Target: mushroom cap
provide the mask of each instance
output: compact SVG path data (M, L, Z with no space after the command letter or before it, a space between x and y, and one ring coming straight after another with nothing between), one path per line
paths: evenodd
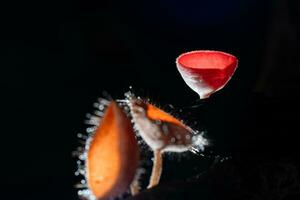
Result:
M177 119L171 115L167 113L153 105L147 102L140 99L133 98L129 101L129 105L131 112L132 117L136 128L145 142L154 150L168 151L173 152L181 152L189 150L189 148L192 142L193 130Z
M207 98L213 93L223 88L230 79L235 71L237 67L238 61L236 57L227 53L219 51L197 50L199 51L193 51L182 54L176 59L177 68L185 82L191 89L198 93L201 99Z
M90 190L97 199L104 199L116 197L126 192L134 178L138 165L139 155L138 150L138 146L131 123L124 113L113 100L109 105L99 126L95 132L87 152L86 169L87 172L86 177L88 186Z

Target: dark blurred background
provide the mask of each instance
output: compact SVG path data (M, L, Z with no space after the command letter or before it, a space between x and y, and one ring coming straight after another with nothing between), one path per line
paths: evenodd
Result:
M172 0L132 1L101 0L97 1L5 1L0 3L1 26L0 41L1 141L1 199L78 199L74 186L78 180L74 175L77 163L71 154L78 144L77 133L84 130L85 113L93 111L92 104L105 90L114 98L121 98L131 85L139 95L150 98L161 106L171 104L178 110L183 110L179 115L189 123L198 122L196 126L207 131L207 137L212 141L214 154L230 155L237 163L245 163L250 168L260 162L287 163L297 168L299 146L297 138L299 131L299 115L300 63L299 59L300 35L299 21L300 1L258 0L248 0L176 1ZM185 85L175 67L175 59L181 53L198 49L208 49L225 51L239 57L239 67L232 79L225 88L204 102L197 101L198 96ZM173 174L169 173L161 182L166 183ZM189 168L181 164L181 173Z

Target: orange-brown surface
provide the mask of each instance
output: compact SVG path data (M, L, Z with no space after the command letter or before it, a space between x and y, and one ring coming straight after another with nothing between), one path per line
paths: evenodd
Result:
M158 120L175 124L180 126L184 126L184 124L180 121L171 115L167 113L153 105L148 103L147 106L147 117L153 120Z
M98 199L103 199L117 196L125 192L128 188L134 177L138 163L138 148L134 133L130 121L115 102L111 102L105 113L100 125L96 131L88 151L86 167L87 167L87 180L89 188Z

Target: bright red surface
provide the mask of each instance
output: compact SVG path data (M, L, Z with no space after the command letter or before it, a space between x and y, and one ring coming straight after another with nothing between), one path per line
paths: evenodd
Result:
M184 73L188 72L189 76L193 76L194 79L199 79L199 81L203 83L208 87L215 91L222 88L226 84L233 74L237 66L238 61L236 57L232 55L223 52L217 51L206 51L194 51L183 54L178 57L177 61L177 65L179 65L179 69L183 74ZM184 80L187 81L189 80Z

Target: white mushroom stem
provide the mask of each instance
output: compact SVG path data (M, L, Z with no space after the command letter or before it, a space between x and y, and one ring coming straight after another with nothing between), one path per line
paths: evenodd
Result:
M148 187L146 188L150 188L155 186L159 183L162 171L162 162L163 162L162 158L162 154L161 150L156 150L152 153L154 153L154 157L152 171Z

